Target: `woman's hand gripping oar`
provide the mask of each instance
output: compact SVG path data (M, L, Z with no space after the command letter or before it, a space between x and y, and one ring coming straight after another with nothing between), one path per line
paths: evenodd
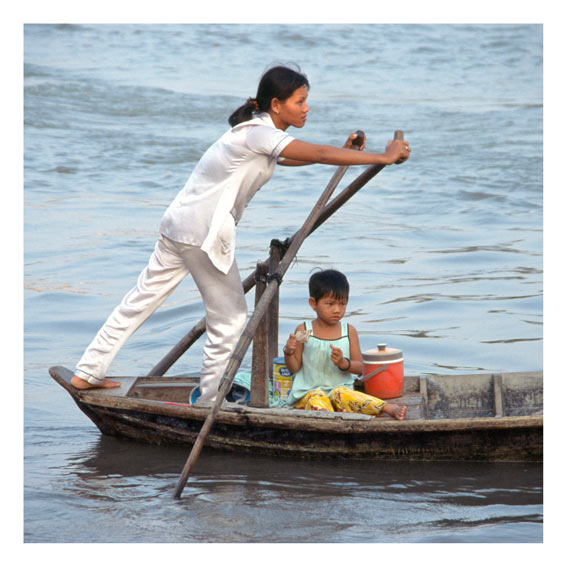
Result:
M335 173L301 228L295 236L278 267L270 280L240 338L230 359L221 382L215 401L197 437L183 470L175 490L174 497L180 498L192 468L198 457L224 400L230 389L235 375L246 352L253 338L255 331L278 288L286 271L296 255L305 238L309 235L322 210L347 169L347 166L341 166ZM364 142L364 134L359 131L356 139L357 145L361 146Z

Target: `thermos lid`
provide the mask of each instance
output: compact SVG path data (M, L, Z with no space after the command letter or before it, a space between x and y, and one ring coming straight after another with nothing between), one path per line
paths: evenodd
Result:
M387 347L387 344L379 343L376 349L371 349L363 353L363 362L371 364L373 363L390 362L398 362L403 360L403 352L399 349Z

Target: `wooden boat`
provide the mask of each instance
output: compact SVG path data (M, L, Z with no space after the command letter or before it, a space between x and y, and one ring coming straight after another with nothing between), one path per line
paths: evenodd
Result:
M307 411L283 408L257 408L245 403L223 402L205 444L212 448L269 455L317 458L429 460L543 461L543 372L521 372L517 373L406 377L403 397L388 401L407 405L406 421L398 421L388 416L373 417L357 414ZM90 418L103 434L128 438L155 444L172 444L192 446L211 408L210 404L188 404L190 392L198 383L198 377L168 376L112 377L122 383L118 389L77 390L70 385L72 371L56 365L49 373L72 397L82 411Z
M68 391L79 407L103 433L159 444L177 444L193 446L175 493L178 498L202 446L245 452L320 458L433 460L476 460L541 461L543 453L543 372L446 376L405 377L403 396L388 401L408 406L405 421L398 421L388 416L371 417L359 414L310 411L269 407L269 365L278 353L278 287L304 239L333 214L383 168L383 163L369 167L328 204L328 199L346 171L346 166L339 167L300 230L283 242L273 240L270 245L270 257L243 281L244 292L256 287L255 309L230 359L219 387L219 396L214 404L188 404L190 393L199 381L197 377L165 377L165 373L205 331L205 318L198 322L145 377L112 377L122 384L118 389L76 390L70 383L72 371L58 366L50 368L50 375ZM253 340L250 404L232 403L222 400L229 392L241 361ZM397 130L393 138L403 140L403 133Z

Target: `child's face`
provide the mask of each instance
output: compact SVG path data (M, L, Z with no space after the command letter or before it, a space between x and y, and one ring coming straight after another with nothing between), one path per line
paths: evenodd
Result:
M348 301L346 298L338 298L328 293L317 301L312 297L310 297L309 302L311 306L315 311L319 319L323 322L329 325L335 324L343 318L345 313Z

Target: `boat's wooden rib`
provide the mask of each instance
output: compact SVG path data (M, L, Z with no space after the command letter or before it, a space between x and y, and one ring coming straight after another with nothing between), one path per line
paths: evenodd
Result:
M542 372L490 375L406 377L404 397L390 401L408 405L407 420L398 421L387 416L375 418L358 414L308 411L283 408L258 408L226 402L222 405L207 441L208 446L222 449L308 457L441 460L514 460L541 461L543 452L543 423ZM122 383L117 389L76 390L70 383L72 372L62 367L54 367L49 370L53 378L69 392L79 407L104 434L120 436L157 444L192 445L210 410L210 404L188 404L189 393L198 382L198 377L112 377Z

